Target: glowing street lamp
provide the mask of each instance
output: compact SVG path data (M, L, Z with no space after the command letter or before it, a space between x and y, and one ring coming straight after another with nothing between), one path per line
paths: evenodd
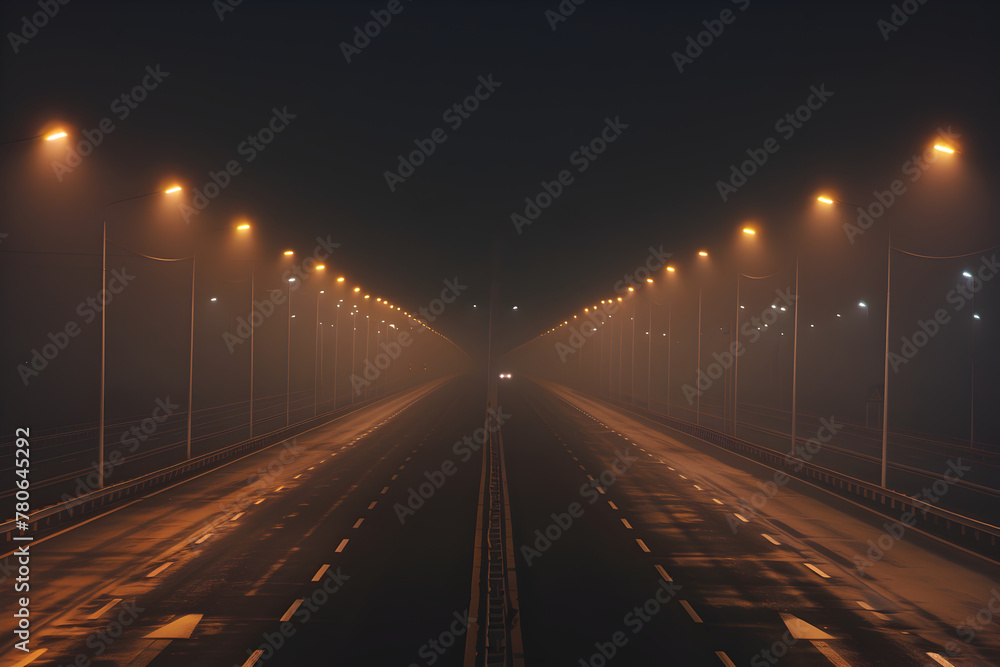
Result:
M951 154L955 152L955 149L941 144L935 144L933 148L938 151L944 153Z

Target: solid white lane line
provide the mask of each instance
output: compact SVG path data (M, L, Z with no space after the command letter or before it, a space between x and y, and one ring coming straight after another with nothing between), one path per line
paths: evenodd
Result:
M207 540L212 534L213 533L207 533L195 542L195 544L201 544Z
M737 518L743 522L747 523L750 521L744 517L740 514L738 513L734 513L734 514Z
M642 550L647 553L651 553L650 549L647 546L643 541L643 540L637 538L636 541Z
M388 486L384 486L380 493L381 494L385 494L387 491L389 487Z
M349 540L349 538L344 538L338 546L335 551L336 553L342 552Z
M254 667L261 656L264 652L264 649L259 649L252 653L246 661L241 667Z
M805 566L823 578L830 578L830 575L827 574L819 568L809 563L804 563Z
M693 609L689 603L685 600L679 600L681 605L695 623L703 623L703 621L697 613Z
M296 599L288 609L279 620L279 622L284 622L290 620L290 619L297 609L304 601L304 599Z
M361 525L364 520L364 518L359 518L357 522L354 524L353 528L357 528Z
M231 518L231 521L235 521L237 520L244 515L244 512L240 512Z
M630 524L625 518L621 518L621 521L626 528L630 530L634 529L633 528Z
M320 580L325 572L329 569L330 565L328 564L323 564L318 570L311 580L312 582L316 582Z
M618 510L618 508L614 503L614 502L609 500L608 502L610 507L615 510Z
M93 620L99 618L111 608L123 600L120 598L115 598L86 618L89 620Z
M725 504L721 501L715 498L713 498L713 500L716 504L721 505Z
M939 654L934 652L929 652L926 654L930 657L936 662L944 667L954 667L953 663L952 663L945 658Z
M148 574L147 573L146 578L150 578L155 577L161 573L165 570L171 565L172 565L173 561L169 561L158 567Z
M367 509L370 510L374 508L377 504L377 501L373 501L368 507Z
M715 654L726 667L736 667L735 663L734 663L724 651L716 651Z
M657 564L655 568L660 575L665 581L670 582L674 581L667 573L662 566Z
M780 546L780 542L779 542L774 538L767 534L762 533L761 535L768 541L774 545L776 546Z

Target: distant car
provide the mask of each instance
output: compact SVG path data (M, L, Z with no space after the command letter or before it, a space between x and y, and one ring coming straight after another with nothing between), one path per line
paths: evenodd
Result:
M512 374L510 373L500 373L499 376L500 379L510 379L512 378Z

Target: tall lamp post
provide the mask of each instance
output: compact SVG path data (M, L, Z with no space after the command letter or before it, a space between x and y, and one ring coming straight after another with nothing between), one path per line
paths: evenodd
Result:
M100 382L98 441L98 488L104 488L104 448L106 409L106 326L107 266L107 235L108 223L106 213L107 209L117 204L158 194L171 194L182 191L180 186L173 186L163 191L154 191L113 201L104 207L105 214L103 222L102 241L102 287L100 292L101 314L101 359Z

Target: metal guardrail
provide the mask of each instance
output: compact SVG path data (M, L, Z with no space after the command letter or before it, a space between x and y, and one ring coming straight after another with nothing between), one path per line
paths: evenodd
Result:
M312 429L397 396L411 387L401 390L366 403L356 404L351 408L310 418L276 431L237 443L191 459L187 461L122 482L77 498L55 504L31 513L28 525L33 533L45 528L73 519L120 501L135 497L183 477L196 470L207 468L224 460L280 443ZM0 542L10 543L17 528L13 519L0 524Z
M1000 527L970 518L853 477L822 467L763 446L752 443L722 432L647 410L637 406L620 404L613 399L582 392L576 392L592 399L599 400L611 406L695 437L786 474L790 477L811 483L890 519L897 520L905 513L911 513L915 521L909 526L1000 563Z

